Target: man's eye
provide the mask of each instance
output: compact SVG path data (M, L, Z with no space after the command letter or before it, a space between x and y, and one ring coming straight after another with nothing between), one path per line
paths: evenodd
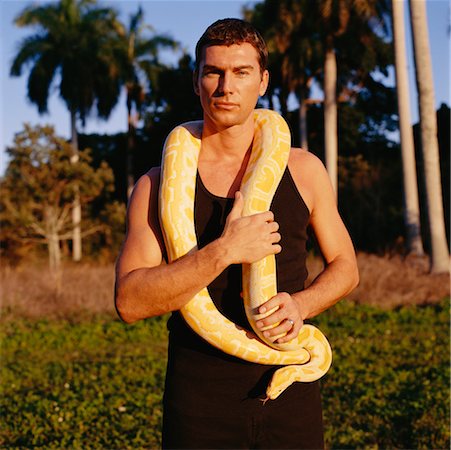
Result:
M237 72L237 75L240 76L244 76L248 75L249 72L244 70L241 70Z
M212 71L207 71L209 72L204 72L203 75L205 77L214 77L220 75L216 72Z

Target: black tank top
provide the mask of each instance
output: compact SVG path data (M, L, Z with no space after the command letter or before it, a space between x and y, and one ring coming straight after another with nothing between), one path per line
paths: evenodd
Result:
M286 169L274 197L270 208L280 226L279 231L282 237L281 241L282 251L276 256L277 278L277 291L292 293L302 290L307 277L306 260L307 255L306 246L309 211L297 189L288 169ZM226 219L233 205L233 199L215 196L206 189L200 177L197 177L195 200L195 227L198 240L198 247L201 248L216 239L221 235L225 225ZM236 324L245 328L251 329L245 314L241 293L242 288L241 273L241 265L232 265L225 270L207 287L213 301L220 312ZM182 331L181 341L186 345L190 343L204 348L204 342L197 339L189 339L186 333L187 329L192 333L177 311L169 321L169 329L178 335Z
M185 414L193 414L193 409L204 414L214 414L218 404L222 406L223 414L245 414L261 406L260 398L265 397L265 390L269 380L277 366L268 366L251 363L226 354L210 345L189 328L179 312L173 312L168 322L169 336L168 363L164 398L165 404ZM306 260L307 227L309 220L309 211L297 189L288 169L286 169L274 197L270 208L280 226L282 252L276 255L278 292L293 293L302 290L307 277ZM200 249L221 235L227 216L233 206L233 199L218 197L207 191L198 175L196 185L195 208L195 226ZM241 265L233 265L228 268L213 281L208 287L212 299L221 313L240 326L251 329L245 314L241 295ZM305 384L295 383L296 387L290 388L293 396L293 388L297 392L296 398L302 395ZM270 406L281 405L288 406L293 399L284 401L279 399Z

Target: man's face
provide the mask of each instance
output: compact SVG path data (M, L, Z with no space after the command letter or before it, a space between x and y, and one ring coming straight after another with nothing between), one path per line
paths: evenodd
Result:
M199 95L204 114L204 119L214 124L218 130L245 123L249 118L256 105L259 96L264 95L268 84L268 72L261 73L256 49L248 42L236 45L226 46L210 46L203 49L203 55L199 67L199 72L194 82L195 92Z

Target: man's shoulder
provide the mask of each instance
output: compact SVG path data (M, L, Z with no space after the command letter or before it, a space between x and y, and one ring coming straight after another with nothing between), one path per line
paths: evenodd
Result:
M159 186L160 176L160 167L153 167L150 169L137 180L134 190L150 190L155 188Z
M290 152L289 161L289 165L291 169L298 170L310 170L308 171L317 170L322 170L324 166L321 160L314 154L304 149L296 147L292 147Z
M160 179L160 167L153 167L140 177L135 184L129 203L129 210L133 210L137 209L141 210L145 207L146 210L150 204L152 207L158 194Z
M161 170L162 169L158 166L159 167L153 167L148 170L143 176L150 180L151 182L156 183L154 182L159 182Z

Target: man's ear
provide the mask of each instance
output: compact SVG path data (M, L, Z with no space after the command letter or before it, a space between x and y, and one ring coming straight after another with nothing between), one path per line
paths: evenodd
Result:
M193 87L195 94L199 96L200 94L198 86L198 75L199 75L197 70L196 69L193 73L193 79L192 77Z
M264 71L262 74L259 92L259 95L262 96L265 94L268 87L269 81L269 74L268 70L264 70Z

